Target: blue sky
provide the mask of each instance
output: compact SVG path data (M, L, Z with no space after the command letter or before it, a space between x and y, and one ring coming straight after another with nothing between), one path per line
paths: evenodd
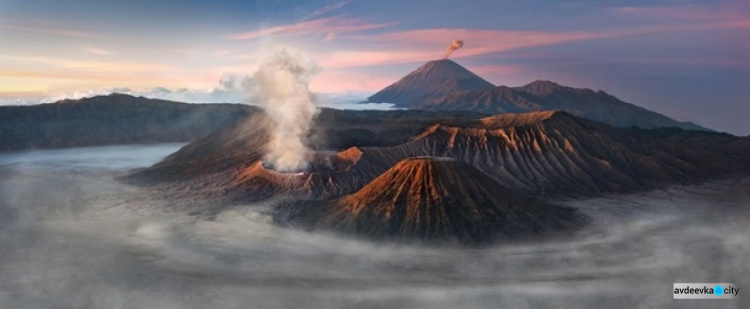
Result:
M170 98L200 101L232 99L226 96L211 96L221 91L220 79L228 73L244 74L253 71L263 51L275 46L294 46L308 52L323 69L310 86L315 92L347 94L338 97L365 96L393 82L426 61L442 57L444 46L456 38L466 42L451 58L497 85L519 86L538 79L552 80L564 85L602 89L622 99L679 119L742 135L750 135L750 103L750 1L534 1L266 1L34 1L0 0L0 103L26 103L105 92L117 88L159 97L167 93L161 87L180 92Z

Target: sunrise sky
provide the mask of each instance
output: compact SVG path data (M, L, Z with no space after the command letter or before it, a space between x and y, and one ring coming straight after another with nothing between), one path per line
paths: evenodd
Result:
M445 45L455 38L466 42L451 58L495 84L518 86L541 78L565 85L601 89L622 99L681 120L688 120L715 129L742 135L750 134L750 1L472 1L335 0L331 1L168 1L0 0L0 102L7 104L28 104L63 97L72 97L127 88L157 97L162 93L181 89L187 101L194 92L204 93L217 87L224 73L252 73L263 49L290 45L310 53L322 69L311 85L313 92L346 93L365 96L397 80L426 61L442 57ZM209 95L194 100L211 100Z

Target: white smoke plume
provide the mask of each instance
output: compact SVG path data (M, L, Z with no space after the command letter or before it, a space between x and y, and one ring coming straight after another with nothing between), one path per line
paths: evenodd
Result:
M305 170L308 166L306 159L309 149L305 143L305 139L311 126L312 121L318 110L309 87L310 80L319 70L315 62L301 50L290 48L283 48L271 54L262 60L257 71L253 74L251 78L234 87L243 88L251 103L263 107L276 126L271 131L271 138L264 161L272 165L275 170L285 172Z
M444 58L449 58L455 50L459 49L464 46L463 45L463 41L455 39L445 48L445 54Z

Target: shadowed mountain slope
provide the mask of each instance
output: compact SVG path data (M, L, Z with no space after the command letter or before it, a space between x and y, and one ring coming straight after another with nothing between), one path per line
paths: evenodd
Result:
M453 92L441 97L426 99L417 104L414 108L429 110L464 110L477 111L492 114L511 112L515 113L548 110L561 110L580 117L620 127L634 126L647 129L662 127L675 127L690 130L708 130L692 123L677 121L660 114L621 100L602 91L567 87L548 81L535 81L525 86L513 88L503 86L487 89L469 91Z

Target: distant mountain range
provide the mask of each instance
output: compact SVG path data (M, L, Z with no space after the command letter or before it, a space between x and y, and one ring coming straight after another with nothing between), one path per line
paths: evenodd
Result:
M53 103L29 106L0 106L0 151L105 145L160 142L187 142L204 136L218 129L233 125L259 109L251 106L238 104L192 104L130 96L121 93L76 100L64 100Z
M682 122L624 101L602 91L566 87L550 81L536 81L521 87L495 86L451 60L443 59L428 62L398 81L368 98L369 103L391 103L403 108L430 110L454 110L475 111L489 114L508 113L517 113L548 110L562 110L577 116L619 127L633 126L648 129L660 127L674 127L690 130L709 130L698 125L688 122Z

